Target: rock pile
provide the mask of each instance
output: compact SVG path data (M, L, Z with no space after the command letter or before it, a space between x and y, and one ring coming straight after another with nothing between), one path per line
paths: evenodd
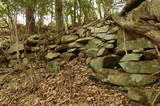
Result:
M41 56L51 63L48 66L48 72L57 72L60 68L60 64L56 61L60 59L65 61L69 61L78 56L86 56L86 63L92 68L96 75L96 79L97 79L103 82L109 83L120 86L127 87L143 87L149 84L155 83L159 78L158 74L160 70L160 60L158 60L158 52L153 43L147 39L143 37L134 39L128 39L123 35L126 35L122 29L115 25L113 21L109 20L105 21L98 22L96 21L91 24L86 25L77 30L73 33L67 34L69 35L56 36L51 40L47 46L46 41L39 35L33 35L29 37L26 44L24 45L20 43L11 45L7 52L11 55L6 58L11 61L15 60L17 57L17 49L19 52L19 56L24 63L28 63L25 61L30 61L30 57L34 57L35 53L40 56L41 51L45 52L45 56ZM130 91L129 96L132 100L136 100L132 97L130 95L133 91ZM27 51L27 55L23 54ZM148 97L147 95L147 99L151 99Z

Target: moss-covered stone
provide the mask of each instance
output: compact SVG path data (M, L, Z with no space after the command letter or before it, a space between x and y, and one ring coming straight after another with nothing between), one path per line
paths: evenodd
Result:
M154 48L154 47L153 43L145 38L138 38L135 40L126 41L126 45L123 44L125 43L121 43L121 44L117 46L116 50L117 54L119 52L125 51L125 47L127 51L128 49L128 51L131 50L135 50L145 48L145 49Z
M132 74L121 72L117 70L111 69L103 69L105 70L101 70L101 72L97 72L96 74L96 78L101 81L104 82L110 83L116 85L123 86L127 86L136 87L143 86L154 83L154 82L158 80L158 78L159 77L150 75L138 74Z
M130 54L124 55L120 61L121 62L134 61L139 61L142 56L142 54L137 54L134 53Z
M158 60L153 60L151 61L142 61L136 62L132 61L128 62L121 62L120 65L123 69L125 71L129 73L146 73L144 74L154 73L158 72L160 69L160 61Z
M78 36L76 35L64 35L63 37L62 35L61 42L62 43L70 43L77 40L78 38Z
M96 35L97 37L104 41L114 40L117 39L117 35L115 34L110 34L104 33L100 33Z
M23 51L24 49L24 45L20 43L14 43L14 45L13 43L7 51L7 53L11 54L16 52L19 51Z
M45 57L46 59L51 60L56 58L60 56L60 53L58 53L48 52L46 56Z

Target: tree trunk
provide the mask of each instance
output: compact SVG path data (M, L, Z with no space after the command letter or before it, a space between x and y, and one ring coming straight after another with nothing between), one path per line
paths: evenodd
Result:
M128 12L137 7L143 2L146 0L127 0L127 2L125 6L122 10L120 14L120 16L125 16Z
M55 16L56 24L56 28L57 32L65 31L64 30L64 24L63 17L64 19L63 14L63 4L62 0L55 0Z
M76 12L77 8L77 1L74 1L74 7L73 20L73 26L76 25L77 13L76 14L77 10Z
M105 13L104 11L105 15L106 16L107 16L109 12L109 8L110 8L108 0L102 0L103 6Z
M31 34L35 33L35 19L34 15L35 11L34 6L30 5L28 5L26 9L26 30L28 34Z
M102 18L101 5L100 7L101 3L99 2L97 2L98 10L100 18Z

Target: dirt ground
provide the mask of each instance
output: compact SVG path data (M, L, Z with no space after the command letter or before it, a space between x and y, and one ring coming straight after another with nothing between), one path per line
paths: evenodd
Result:
M64 64L60 71L57 73L47 73L45 69L46 65L44 61L38 61L38 62L26 65L25 66L20 64L19 65L15 65L14 68L1 68L0 75L0 105L3 106L144 106L138 103L132 102L131 102L125 97L126 93L119 90L118 90L116 86L111 88L111 85L99 82L92 78L94 75L93 71L85 64L85 59L83 58L78 57L71 61Z

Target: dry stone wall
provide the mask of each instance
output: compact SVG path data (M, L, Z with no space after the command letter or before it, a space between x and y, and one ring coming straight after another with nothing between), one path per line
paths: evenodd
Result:
M160 70L160 61L158 58L158 52L153 43L147 39L143 37L134 39L125 39L126 34L120 27L116 26L112 20L107 20L98 22L96 20L94 23L83 26L74 32L67 35L56 36L51 39L47 41L38 34L32 35L28 38L27 42L25 45L19 42L19 44L15 44L11 45L9 49L5 52L10 55L6 59L10 62L9 67L12 67L16 61L17 55L17 50L19 50L19 57L21 61L25 64L31 61L34 61L36 56L46 60L49 64L47 68L48 72L57 72L60 68L61 65L60 60L69 61L78 56L86 57L86 63L92 68L95 73L95 78L100 81L124 87L144 87L147 85L155 83L159 80L158 74ZM129 90L129 95L130 99L135 100L135 98L130 95L133 91ZM147 101L149 98L146 94ZM141 101L140 99L136 101Z

